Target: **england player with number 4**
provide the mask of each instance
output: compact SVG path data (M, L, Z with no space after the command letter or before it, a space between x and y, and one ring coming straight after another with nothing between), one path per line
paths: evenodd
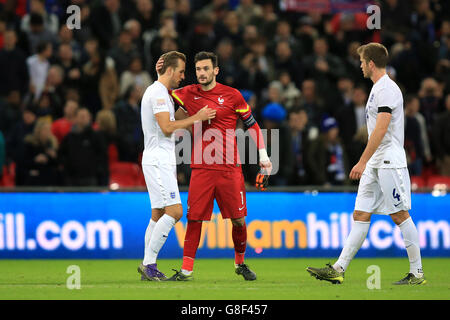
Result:
M320 280L325 280L334 283L342 283L344 279L344 273L353 258L362 245L369 230L371 214L388 214L401 231L410 263L410 270L406 277L393 284L400 285L417 285L426 283L422 268L421 256L417 229L408 212L411 208L411 201L410 182L404 146L404 118L402 93L397 84L386 74L386 66L388 59L388 51L383 45L376 43L369 43L358 48L361 62L361 68L365 78L370 78L374 84L370 93L365 110L369 139L366 147L359 161L350 172L350 179L360 180L353 216L354 223L338 260L334 265L329 264L324 268L316 268L308 267L307 271L313 276Z

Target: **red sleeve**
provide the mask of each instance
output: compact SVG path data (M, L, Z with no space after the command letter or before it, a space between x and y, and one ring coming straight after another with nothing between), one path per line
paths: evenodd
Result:
M235 110L243 121L245 126L246 127L257 146L258 150L265 148L265 145L261 130L258 124L254 118L252 114L250 106L247 103L240 92L237 91L236 95Z
M188 108L185 104L186 99L187 101L188 91L188 86L170 91L170 95L174 98L174 102L186 112L188 112Z

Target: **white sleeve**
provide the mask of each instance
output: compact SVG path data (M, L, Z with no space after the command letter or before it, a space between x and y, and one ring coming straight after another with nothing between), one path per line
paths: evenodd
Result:
M397 105L395 96L393 92L393 91L388 88L382 88L378 93L377 101L377 105L376 105L378 112L382 107L382 111L386 107L392 110L394 109L396 105Z
M148 99L150 100L151 107L152 105L153 114L156 114L162 112L170 112L169 106L169 102L167 98L163 96L156 96L158 97Z

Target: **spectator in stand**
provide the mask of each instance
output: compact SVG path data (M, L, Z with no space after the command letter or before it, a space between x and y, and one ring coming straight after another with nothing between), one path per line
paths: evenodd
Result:
M296 87L295 83L291 81L290 73L286 70L280 70L279 75L277 80L272 81L268 87L277 86L280 92L280 99L283 105L286 109L288 111L295 106L299 104L299 101L301 93L299 89Z
M138 52L142 52L144 43L142 37L142 31L141 26L138 20L134 19L129 19L124 25L124 30L128 31L130 35L132 43L138 51Z
M254 55L257 61L260 71L264 74L267 79L274 79L275 77L274 63L273 58L268 55L267 50L267 42L264 37L260 36L253 40L250 45L250 50Z
M189 0L178 0L175 10L176 12L176 29L178 33L182 34L184 33L191 28L191 22L193 14L193 12L191 8L191 1Z
M60 146L58 156L59 162L63 168L63 177L65 186L99 186L98 176L103 170L104 160L107 156L107 147L100 135L94 131L91 125L91 114L87 108L82 108L77 111L75 122L72 131L64 137Z
M289 112L289 125L292 141L292 154L294 158L294 168L292 176L289 182L290 185L306 185L310 183L312 177L309 176L310 172L307 161L307 155L309 151L309 146L312 140L316 138L317 134L317 128L311 127L308 124L308 116L305 110L301 108L295 108Z
M92 11L90 18L90 26L92 30L93 35L97 37L101 48L107 50L114 45L116 40L119 35L122 28L123 17L121 16L120 7L120 0L104 0L101 5L95 7Z
M59 21L58 17L54 14L47 12L45 6L45 0L30 0L30 11L26 15L22 17L21 24L21 30L24 32L29 32L31 28L31 15L35 14L42 16L44 29L51 33L56 35L58 33L59 25Z
M301 89L300 106L305 109L308 115L309 122L316 127L320 127L321 120L326 111L325 106L321 98L319 98L316 87L316 81L312 79L307 79L302 82Z
M323 120L321 124L321 135L311 145L307 154L308 160L307 159L308 165L311 170L312 184L317 185L331 186L332 185L343 185L346 181L346 174L347 170L346 159L344 149L339 139L339 130L337 122L334 118L328 117Z
M313 45L314 39L319 36L319 32L314 26L312 17L309 15L304 15L298 19L297 26L295 30L295 35L298 40L302 43L302 53L305 55L311 55L313 52Z
M89 109L92 114L96 114L98 110L103 108L110 109L114 106L115 101L119 93L119 83L112 59L106 57L102 49L97 51L93 51L90 55L90 59L82 68L82 84L81 84L84 100L84 105Z
M240 62L240 67L239 72L236 79L238 88L245 89L253 90L256 92L260 92L268 85L268 80L265 74L262 70L258 60L254 53L248 51L242 58Z
M118 45L112 47L108 54L115 62L115 68L118 74L119 75L127 69L133 57L134 57L140 54L136 47L132 41L131 33L127 30L124 30L120 33Z
M22 120L16 124L12 130L7 138L7 143L6 147L8 160L16 163L15 176L15 185L19 186L24 184L24 180L23 171L21 167L20 161L24 158L23 154L24 148L24 139L28 134L32 133L35 125L36 119L36 111L29 107L23 111Z
M433 135L436 145L436 157L439 174L447 176L450 176L450 94L447 94L446 98L445 103L446 110L438 115L435 125L433 127Z
M212 22L212 23L216 23L218 21L224 20L226 15L229 11L229 1L227 0L213 0L212 2L203 6L200 11L200 15L205 17L206 16L210 17Z
M433 77L428 77L422 80L420 89L419 93L420 103L420 112L424 115L426 122L429 133L431 129L433 127L436 116L439 113L443 111L442 104L442 93L439 87L438 83Z
M354 81L351 77L347 76L343 75L345 76L340 77L337 82L337 89L339 94L338 98L340 107L336 110L338 112L340 108L347 107L352 103L353 98L353 94L355 85ZM338 118L338 123L341 123Z
M154 8L154 4L152 0L136 0L136 9L137 7L135 18L139 21L144 32L149 30L156 29L158 25L157 20L158 22L157 12Z
M234 46L241 46L243 43L243 29L238 16L235 11L228 11L225 16L224 20L216 22L215 30L218 39L227 38L231 40Z
M379 31L377 30L372 30L367 27L368 16L367 16L366 12L347 12L343 11L335 14L329 22L329 28L328 30L330 39L333 43L333 52L341 56L345 55L349 42L355 41L363 43L372 42L380 42Z
M37 121L32 134L27 135L24 140L24 145L23 158L19 160L19 163L15 163L23 170L24 185L31 186L53 186L58 184L57 165L57 154L58 146L57 139L51 134L51 123L45 119L41 119Z
M96 131L100 136L104 143L107 147L107 152L109 152L110 148L115 148L117 151L117 130L116 119L114 113L110 110L101 110L96 114L95 126L97 127ZM99 160L102 162L99 166L98 179L100 186L109 186L109 153L103 153L104 158Z
M343 62L345 67L345 71L348 76L349 77L354 80L357 79L361 79L361 70L360 65L361 63L359 55L356 50L361 46L361 42L354 41L350 43L349 44L347 48L347 55L344 57Z
M74 100L67 100L64 107L64 116L58 119L53 122L51 127L53 135L57 138L59 145L65 136L71 131L73 123L74 123L77 111L79 107L78 102Z
M11 91L5 100L0 99L0 131L2 131L5 138L9 136L11 131L18 122L22 119L21 100L20 91Z
M79 64L73 56L72 48L69 44L63 43L59 45L57 57L54 62L55 63L62 67L65 76L64 79L64 87L71 87L78 88L81 76L81 70Z
M278 148L279 159L278 164L278 173L270 176L269 184L279 186L284 186L288 184L292 176L294 166L293 165L293 160L291 145L291 137L288 128L282 123L286 119L287 113L281 104L277 103L270 103L263 108L261 114L263 121L263 128L267 130L267 150L270 150L272 154L276 152L276 148ZM272 129L278 130L279 136L279 141L272 141ZM275 163L274 159L271 160Z
M255 4L253 0L241 0L235 10L237 16L239 20L242 25L246 25L250 24L253 20L261 18L263 13L262 7L258 4Z
M132 58L130 62L129 66L127 70L123 72L120 78L120 96L123 96L128 88L132 85L138 85L146 89L153 81L150 75L147 71L143 70L143 65L141 57L137 55Z
M329 52L328 41L322 37L315 39L314 43L313 54L304 58L303 63L305 68L306 76L315 79L318 86L318 93L325 97L332 97L336 90L334 84L346 72L345 67L341 59L337 56Z
M82 47L81 47L79 42L74 39L74 35L73 30L69 29L66 24L63 24L60 28L58 36L58 48L59 50L60 46L65 45L69 46L71 50L73 59L77 62L80 60L82 52ZM83 24L83 28L85 27Z
M29 54L33 54L37 52L38 47L40 43L45 42L53 44L57 43L56 42L56 36L49 31L45 29L43 17L40 14L34 13L30 17L30 30L26 32L27 40L27 51Z
M220 41L217 46L216 50L220 64L220 71L217 77L217 81L223 84L230 86L235 87L236 75L238 72L238 66L235 60L233 55L234 51L234 48L232 43L229 39L225 38Z
M189 45L186 48L187 64L189 64L189 57L194 57L197 52L204 51L214 51L217 43L218 39L214 31L214 20L211 16L204 13L200 13L195 16L193 28L187 33L186 37L186 41ZM193 69L187 68L186 73L186 83L192 83L196 82L195 74ZM160 56L160 54L152 54L156 58Z
M58 65L53 65L49 68L48 72L45 86L42 94L48 96L50 107L51 112L51 116L53 120L58 118L63 115L63 108L64 90L63 86L64 78L64 71L62 67Z
M381 30L383 41L387 41L387 44L391 44L395 42L395 37L398 30L410 24L410 16L411 14L410 1L392 0L383 1L381 9L382 15L382 20L381 22L383 27Z
M50 122L52 121L52 108L49 95L45 92L44 92L36 103L33 104L36 111L37 119L45 119Z
M49 68L50 66L48 59L52 56L52 44L49 42L41 42L37 47L37 53L27 58L26 62L27 62L28 69L30 80L30 94L29 100L33 101L37 101L44 90Z
M124 99L118 103L114 110L117 121L117 132L119 139L118 144L119 160L121 161L138 162L140 152L143 150L143 134L141 124L140 104L145 88L139 85L133 84L128 89L125 94Z
M417 97L413 96L407 96L404 101L405 109L405 128L404 145L408 166L408 170L410 175L417 176L421 176L424 160L424 148L421 133L421 128L419 122L415 116L417 112L417 107L419 103Z
M347 106L341 107L337 112L336 120L339 124L339 131L346 153L348 156L349 165L353 167L358 162L361 155L360 151L362 146L354 142L354 137L359 130L367 128L366 125L366 117L365 110L367 99L367 90L364 86L360 85L352 90L353 91L351 103Z
M11 91L18 91L22 96L28 91L28 72L25 53L21 49L16 46L17 42L17 37L16 32L12 29L4 31L4 43L3 47L0 51L0 68L1 72L0 81L0 96L7 97Z
M294 56L290 45L287 40L281 40L276 44L275 53L274 66L275 70L288 70L292 79L297 87L300 87L304 77L304 73L303 66L298 62L298 58Z
M151 64L153 70L153 67L156 62L156 59L165 51L161 48L163 47L163 42L167 39L177 42L177 45L179 45L178 41L179 41L178 33L176 29L175 20L175 13L169 10L164 10L160 15L159 19L160 21L160 27L156 35L153 36L150 45L150 50L151 56L154 61ZM199 39L195 39L194 41L201 41ZM196 45L193 41L192 45ZM154 75L153 78L157 78Z
M296 56L303 56L303 48L300 41L292 34L291 23L287 20L281 20L277 22L276 32L270 50L276 50L277 43L284 41L288 43L293 55Z
M86 3L82 3L78 4L80 8L80 25L83 26L79 29L73 29L72 31L74 39L80 44L84 43L89 39L93 37L93 34L92 29L90 25L91 15L91 9L89 3L84 2Z
M275 35L277 24L278 17L275 11L274 5L273 1L269 0L264 0L261 5L262 11L261 16L253 16L251 23L256 25L261 35L263 35L268 39L272 39Z

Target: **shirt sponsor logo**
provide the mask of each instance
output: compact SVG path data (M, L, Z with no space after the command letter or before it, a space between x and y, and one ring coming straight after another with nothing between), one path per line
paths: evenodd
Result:
M220 96L218 99L219 104L223 104L224 103L224 99Z

